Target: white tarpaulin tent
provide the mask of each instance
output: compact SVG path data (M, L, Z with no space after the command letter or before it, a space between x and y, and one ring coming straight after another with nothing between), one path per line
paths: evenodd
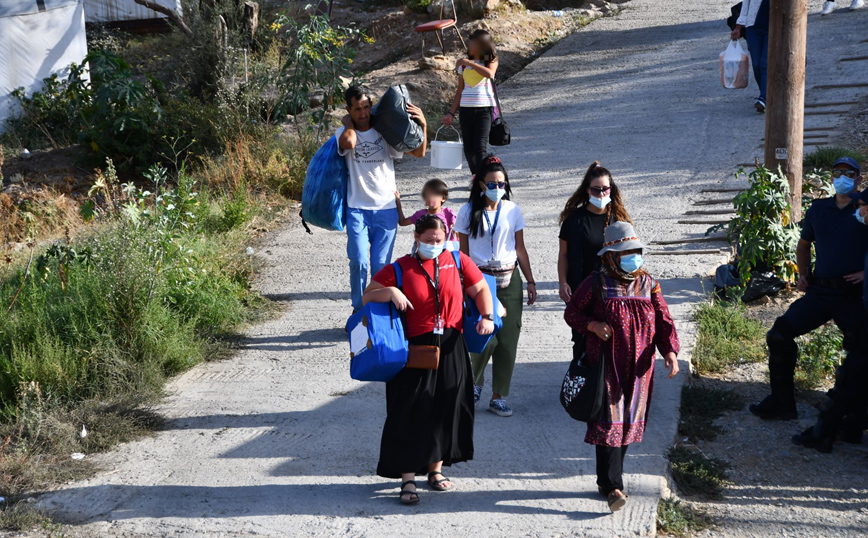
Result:
M0 132L4 129L6 119L14 112L15 100L10 94L16 88L25 87L28 95L42 88L42 80L54 73L66 76L68 66L72 63L81 63L87 53L84 13L82 0L0 0Z
M140 5L132 0L84 0L86 21L90 23L100 23L145 20L165 17L165 15ZM182 13L181 0L150 0L155 3L173 10L180 14Z

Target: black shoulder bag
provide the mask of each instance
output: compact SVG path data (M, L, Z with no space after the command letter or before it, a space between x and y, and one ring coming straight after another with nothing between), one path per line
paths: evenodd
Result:
M489 137L489 144L493 146L505 146L510 144L511 138L509 127L504 118L503 109L500 103L496 84L492 78L491 82L497 106L497 118L493 120L490 130Z
M606 387L605 382L605 352L602 343L601 347L600 360L594 365L586 365L587 347L581 357L573 357L563 381L559 396L561 404L573 419L584 422L592 422L600 418L605 404ZM604 300L600 274L596 271L594 288L598 293L601 304Z

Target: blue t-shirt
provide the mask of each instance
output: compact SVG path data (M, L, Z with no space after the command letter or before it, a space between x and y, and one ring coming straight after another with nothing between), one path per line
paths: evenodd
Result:
M842 209L837 206L835 197L814 200L802 221L801 239L814 242L816 257L813 275L818 278L836 278L864 270L866 254L868 254L868 226L859 223L855 217L856 206L853 202Z

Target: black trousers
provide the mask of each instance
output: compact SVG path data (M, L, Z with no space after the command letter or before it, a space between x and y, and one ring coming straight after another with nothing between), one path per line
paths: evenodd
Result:
M798 348L795 339L821 326L833 319L844 335L844 348L849 352L856 348L855 344L865 324L865 312L861 295L861 286L853 286L846 290L835 290L811 285L804 296L792 303L786 313L777 319L766 337L769 351L769 362L770 382L772 394L783 406L795 406L794 377L798 354Z
M597 484L606 495L616 489L624 491L623 476L623 464L628 446L614 447L595 445L596 449L596 462Z
M837 369L835 383L828 393L829 398L841 404L845 413L849 415L851 420L851 427L859 431L868 427L868 324L865 324L853 340L848 355Z
M493 107L459 107L459 118L465 156L472 174L476 173L481 162L489 153L488 145L493 113Z

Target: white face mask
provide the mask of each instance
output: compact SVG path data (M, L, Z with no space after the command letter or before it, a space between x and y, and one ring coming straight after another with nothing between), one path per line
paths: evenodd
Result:
M603 209L609 204L611 199L607 196L603 198L599 198L592 196L589 197L589 202L593 205L599 209Z

